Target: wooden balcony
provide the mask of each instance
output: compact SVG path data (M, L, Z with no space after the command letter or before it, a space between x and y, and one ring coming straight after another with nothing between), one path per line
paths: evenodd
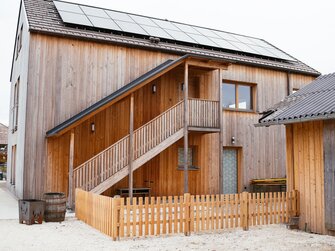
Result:
M220 102L211 100L199 99L193 99L189 98L188 102L189 112L189 118L188 129L189 131L210 132L220 132Z

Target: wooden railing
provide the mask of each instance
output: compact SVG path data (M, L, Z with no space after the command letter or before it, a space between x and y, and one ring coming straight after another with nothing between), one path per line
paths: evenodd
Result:
M168 138L182 128L183 126L184 111L183 106L184 102L180 101L175 105L170 108L155 118L134 131L134 159L136 159L143 155Z
M193 127L208 128L220 128L219 114L220 110L220 106L219 101L208 100L200 99L190 99L188 100L189 110L189 126Z
M129 134L112 145L85 162L76 168L73 173L74 180L73 184L74 188L81 188L88 191L100 184L119 171L128 166L129 162ZM181 101L176 104L155 118L134 131L134 152L133 159L134 161L148 152L160 144L181 129L184 125L184 101ZM198 127L219 128L219 101L191 99L188 102L190 114L189 117L189 126Z
M73 174L74 180L74 188L81 188L88 191L95 187L122 169L128 166L129 162L129 134L109 147L82 164L75 169ZM183 106L184 102L181 101L152 120L134 131L134 153L133 160L135 160L149 151L175 133L183 127Z
M253 226L269 224L288 223L290 217L299 215L298 191L274 193L250 193L244 192L240 194L222 195L192 195L160 197L133 198L132 202L128 197L126 201L122 198L112 198L98 195L78 189L76 190L76 217L81 220L104 233L110 236L115 240L124 237L133 236L147 236L183 233L187 235L204 231L212 231L231 228L242 228L247 231L249 226Z
M112 175L125 167L129 164L128 156L129 150L129 134L109 147L85 162L75 169L73 174L74 180L74 184L73 182L75 188L81 188L88 191L90 190L108 178Z

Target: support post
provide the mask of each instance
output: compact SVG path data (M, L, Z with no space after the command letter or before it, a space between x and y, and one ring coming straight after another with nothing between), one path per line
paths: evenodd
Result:
M185 63L184 76L184 89L183 87L184 95L184 193L188 193L188 121L189 117L188 106L188 65L189 64Z
M223 173L222 169L223 161L223 108L223 98L222 85L223 73L223 69L220 68L219 71L218 75L219 79L218 78L219 90L219 124L220 128L219 137L219 190L220 194L223 194Z
M249 230L249 223L248 219L249 213L248 193L249 192L243 192L241 195L241 214L242 220L241 218L242 226L243 230L245 231Z
M132 201L133 195L133 168L134 146L133 134L134 128L134 93L132 93L130 97L130 115L129 134L129 177L129 193L130 201Z
M74 138L75 134L74 133L74 129L72 129L71 132L70 136L69 155L69 184L68 203L68 207L71 209L73 209L73 204L74 200L73 196L74 194L73 187L74 189L73 182L73 174L74 156Z
M191 231L191 220L190 216L191 204L191 195L189 193L185 193L187 194L184 194L184 210L185 214L184 216L185 218L184 233L185 236L189 236Z

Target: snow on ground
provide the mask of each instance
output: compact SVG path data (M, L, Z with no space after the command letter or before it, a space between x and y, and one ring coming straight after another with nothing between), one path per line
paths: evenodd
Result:
M3 181L0 184L0 251L23 250L28 251L32 250L36 251L43 250L78 250L82 251L89 250L139 250L212 250L265 250L267 251L276 250L312 251L317 250L326 251L335 250L335 237L310 234L304 232L293 230L289 230L283 225L273 225L257 227L250 227L249 231L244 231L240 229L226 230L220 232L214 233L192 234L191 236L178 235L174 235L163 237L133 238L126 238L119 241L113 241L107 236L78 220L71 213L63 223L47 223L31 225L19 224L17 216L17 201L6 191Z

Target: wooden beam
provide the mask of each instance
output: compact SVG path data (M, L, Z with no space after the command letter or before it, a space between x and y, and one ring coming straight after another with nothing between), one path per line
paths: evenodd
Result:
M73 204L74 200L73 195L74 194L73 187L73 177L74 159L74 138L75 134L74 133L74 129L72 129L71 132L70 136L69 153L69 184L68 203L68 207L71 209L73 209Z
M188 193L188 146L188 115L189 117L188 110L188 65L189 64L185 63L184 76L184 89L183 87L184 95L184 193Z
M129 133L129 196L131 201L132 201L133 195L133 167L134 147L134 142L133 138L134 126L134 93L132 93L130 97L130 114Z
M187 64L190 66L195 66L199 67L204 68L215 70L220 69L220 68L227 69L229 64L224 62L214 62L210 60L200 60L194 59L190 58L192 59L187 59Z
M222 171L223 153L223 108L222 110L223 104L223 96L222 87L223 73L223 69L219 69L218 77L219 77L218 81L219 87L219 116L220 124L219 143L219 184L220 182L219 187L220 194L223 194L223 175Z

